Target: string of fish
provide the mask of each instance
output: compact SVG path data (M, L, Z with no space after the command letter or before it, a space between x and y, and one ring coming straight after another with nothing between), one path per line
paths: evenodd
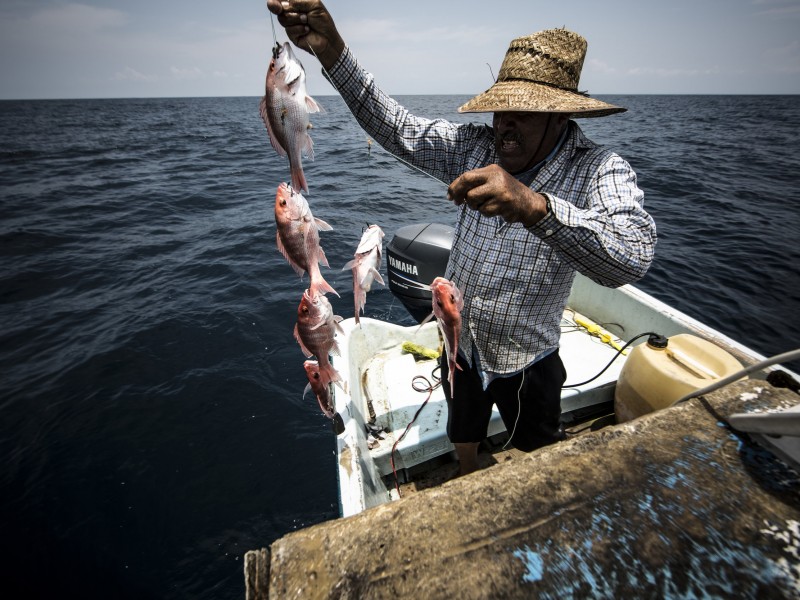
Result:
M271 22L274 43L273 58L268 74L267 87L261 106L261 112L270 135L270 141L280 155L289 155L293 186L308 191L298 153L298 146L291 146L284 128L288 126L285 117L288 110L278 94L279 103L272 103L274 89L270 85L270 74L277 78L279 72L285 77L281 83L290 85L299 80L301 87L305 80L301 64L293 58L289 47L286 51L286 63L278 67L281 51L272 14ZM342 270L352 268L354 280L355 320L359 322L359 313L364 307L367 292L373 280L383 283L379 273L383 232L376 226L370 227L368 223L354 258ZM278 248L300 275L305 269L309 274L311 281L308 292L304 297L299 308L307 314L312 304L321 303L323 312L329 302L321 295L330 292L337 293L327 283L319 272L316 257L307 257L305 262L294 260L289 243L284 243L279 222ZM325 346L316 350L305 347L302 333L309 331L308 327L301 328L299 320L294 334L305 353L309 351L317 357L320 368L314 381L308 364L305 365L312 389L330 388L330 381L339 381L339 376L329 363ZM310 210L304 198L297 191L282 184L279 188L280 200L276 199L276 203L296 204L303 213ZM367 168L372 169L371 140L367 137ZM326 415L335 419L338 415L332 415L332 406L325 410L323 398L315 392ZM323 220L313 218L320 230L331 229ZM300 93L312 107L317 108L316 102L304 93ZM328 264L320 247L319 256L324 265ZM311 146L310 137L303 147L310 150ZM341 423L336 423L335 432L340 433ZM294 165L291 157L293 149L295 154ZM276 222L278 219L278 208L276 204ZM280 113L280 118L276 119L276 113ZM270 117L275 123L270 125ZM310 329L316 329L319 324ZM325 393L326 398L331 394Z

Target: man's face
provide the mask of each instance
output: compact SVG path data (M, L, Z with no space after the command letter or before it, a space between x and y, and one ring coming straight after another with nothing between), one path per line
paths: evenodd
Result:
M532 167L547 156L557 141L564 125L568 119L567 115L536 112L495 112L493 119L495 145L500 164L505 170L512 174L520 173Z

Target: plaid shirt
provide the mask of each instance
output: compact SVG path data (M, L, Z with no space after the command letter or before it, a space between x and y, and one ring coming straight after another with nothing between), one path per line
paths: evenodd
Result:
M576 270L604 286L615 287L638 280L644 275L652 261L656 239L655 223L643 207L643 193L637 186L636 175L626 160L588 140L574 121L570 122L567 136L555 156L540 169L529 187L549 197L551 212L532 227L506 223L501 217L486 217L464 205L459 207L452 250L446 274L464 294L460 348L470 364L475 350L483 368L495 375L516 373L559 345L561 320ZM392 154L448 184L464 172L498 162L492 128L486 125L465 125L416 117L376 87L372 75L363 70L347 48L328 74L361 126Z

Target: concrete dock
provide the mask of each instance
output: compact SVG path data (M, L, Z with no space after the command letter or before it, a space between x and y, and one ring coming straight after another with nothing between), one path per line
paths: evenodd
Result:
M800 475L768 451L725 425L730 414L787 408L800 402L798 394L751 379L679 406L569 440L349 518L324 523L284 536L266 549L248 552L244 560L248 598L527 598L601 597L606 598L675 597L800 598Z

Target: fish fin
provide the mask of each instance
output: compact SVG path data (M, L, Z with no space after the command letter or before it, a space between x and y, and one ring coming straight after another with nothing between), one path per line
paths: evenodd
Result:
M318 263L323 265L324 266L329 267L329 263L326 256L324 251L320 245L318 249L317 257Z
M309 383L305 386L302 397L305 398L305 397L310 390L311 392L311 384Z
M357 259L355 258L346 263L342 268L341 270L344 271L350 269L352 269L355 265Z
M299 326L295 325L294 332L294 336L300 347L305 356L309 357L313 355L305 346L303 343L298 331L298 327Z
M385 286L385 283L381 275L377 269L373 268L371 270L375 281Z
M291 86L299 78L304 74L304 69L299 60L290 60L285 61L284 78L287 87Z
M319 278L315 278L309 285L309 292L312 296L315 294L322 293L320 294L332 293L338 297L340 297L336 290L329 285L320 274Z
M432 312L420 323L420 327L428 322L434 317L434 313Z
M314 220L316 224L318 229L322 231L331 231L334 229L328 223L321 219L314 216Z
M306 95L305 102L308 113L315 113L317 112L322 113L326 112L323 107L319 104L310 96Z
M310 135L309 136L306 129L305 137L302 140L302 144L300 149L302 156L306 158L311 161L314 161L314 154L313 141Z
M332 382L336 383L343 381L340 375L333 366L329 364L320 364L319 370L320 376L320 382L326 386ZM340 383L339 385L344 391L344 389Z
M378 282L382 285L385 285L383 280L379 272L372 266L362 279L360 283L361 287L368 291L371 289L371 284L374 280Z
M339 349L338 343L334 340L331 347L330 352L335 355L337 356L341 356L340 347Z
M281 157L285 157L289 154L287 152L280 143L272 127L269 117L267 102L267 98L265 95L261 101L259 107L259 112L267 130L271 145Z
M336 315L334 315L335 328L337 332L343 335L346 334L340 324L340 322L344 319L340 316Z
M309 193L307 184L303 170L301 166L296 166L292 165L291 170L292 188L296 191L300 191L305 194ZM285 156L285 151L283 155Z
M422 321L421 321L419 326L415 332L415 334L419 332L423 326L427 323L434 317L434 313L432 312Z

